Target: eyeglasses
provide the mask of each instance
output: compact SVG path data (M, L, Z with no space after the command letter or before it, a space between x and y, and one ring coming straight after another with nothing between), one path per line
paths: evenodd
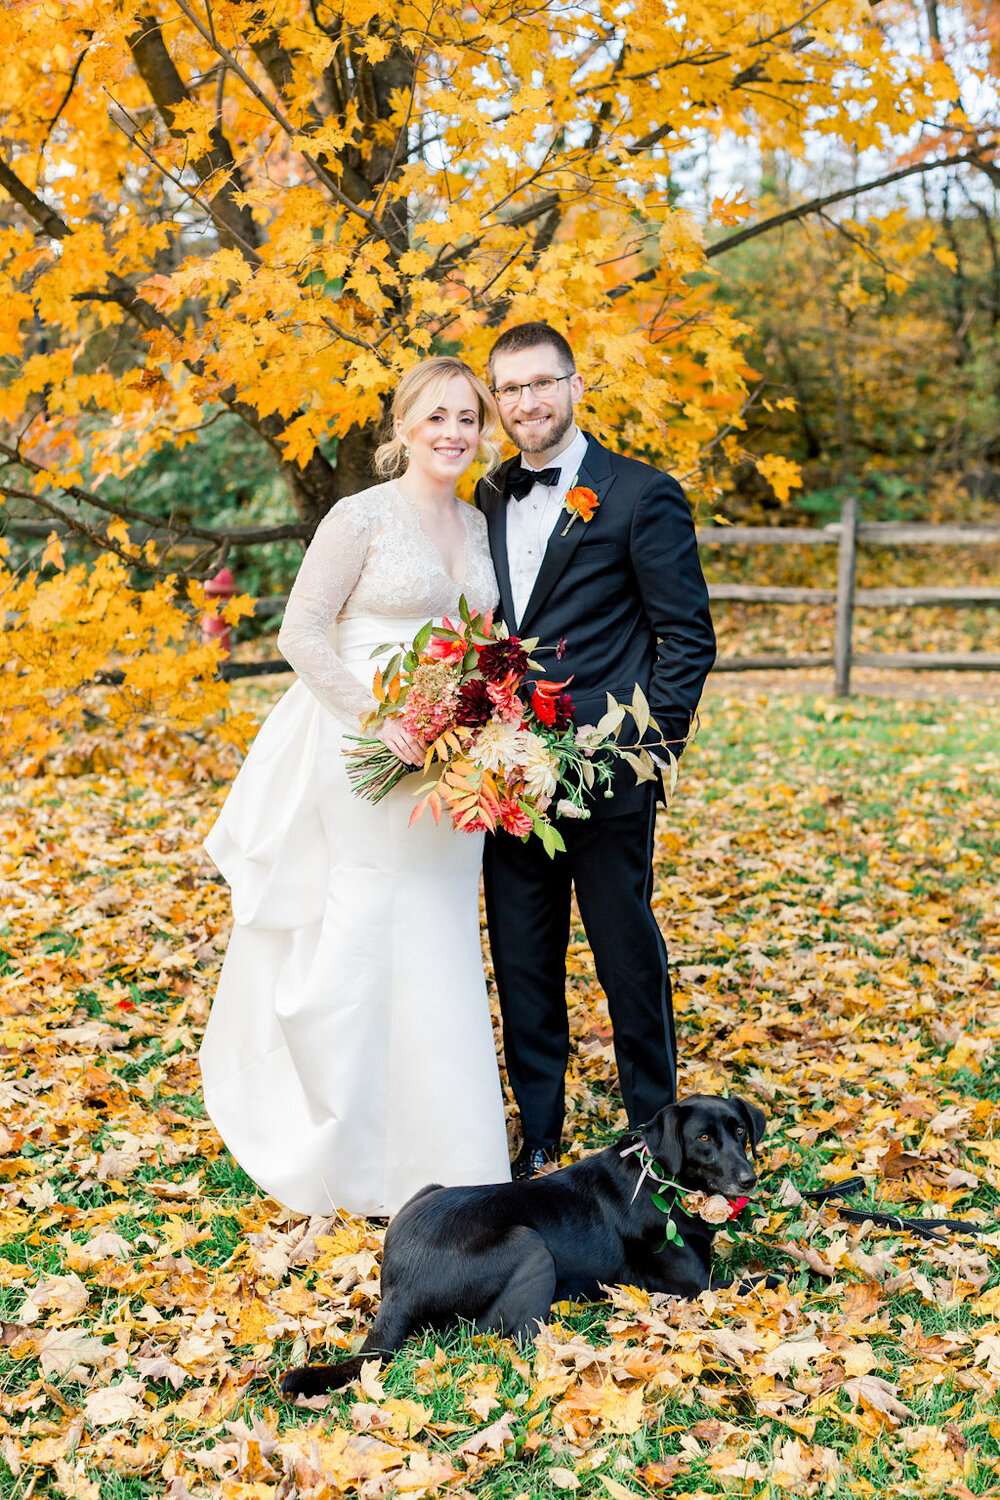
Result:
M519 400L524 389L528 389L535 397L543 397L553 393L559 382L573 378L571 373L556 377L540 377L524 383L508 383L492 391L501 404L510 405Z

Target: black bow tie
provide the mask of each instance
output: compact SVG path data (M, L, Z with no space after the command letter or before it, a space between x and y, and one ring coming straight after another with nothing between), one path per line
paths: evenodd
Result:
M552 487L559 482L561 470L558 466L543 469L538 471L515 464L507 473L505 484L505 494L517 500L524 498L536 483Z

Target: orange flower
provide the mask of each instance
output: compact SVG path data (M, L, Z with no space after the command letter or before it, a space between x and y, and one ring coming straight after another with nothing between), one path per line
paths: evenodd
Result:
M531 699L531 706L541 723L549 728L554 726L561 731L573 720L573 707L571 697L562 691L573 679L572 677L563 682L539 681L534 688Z
M533 825L530 814L525 811L517 797L510 797L502 800L500 805L499 822L502 829L506 832L515 836L523 838L532 833Z
M436 637L429 643L425 657L431 661L441 661L447 663L455 663L463 661L466 651L466 646L462 640L452 640Z
M578 515L585 524L591 520L600 502L594 491L585 486L573 486L567 493L564 503L566 509L571 517L561 535L565 535Z

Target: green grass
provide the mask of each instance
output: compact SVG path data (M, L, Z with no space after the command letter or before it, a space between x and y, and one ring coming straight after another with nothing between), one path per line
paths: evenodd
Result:
M878 1368L914 1414L896 1428L865 1434L833 1364L796 1376L817 1426L805 1445L836 1450L841 1477L789 1490L767 1478L742 1485L713 1468L711 1440L690 1459L681 1440L700 1424L731 1423L738 1453L772 1472L776 1453L798 1434L758 1405L761 1393L739 1361L711 1357L670 1391L648 1391L648 1416L637 1433L605 1432L574 1446L557 1411L561 1394L533 1399L535 1355L460 1328L411 1340L381 1376L388 1399L419 1402L442 1429L417 1439L425 1451L444 1457L506 1412L516 1444L513 1454L472 1474L464 1488L481 1500L560 1496L558 1470L574 1470L581 1496L608 1498L602 1475L640 1494L866 1497L877 1492L938 1499L955 1481L930 1479L904 1438L918 1427L960 1432L973 1455L961 1480L975 1496L997 1490L1000 1448L971 1348L929 1365L914 1384L916 1335L983 1337L997 1320L974 1303L1000 1280L994 1257L981 1288L945 1296L964 1277L962 1236L948 1237L957 1270L907 1233L862 1230L838 1219L836 1209L776 1211L769 1196L789 1177L802 1192L863 1169L867 1189L849 1205L911 1216L982 1216L988 1229L1000 1215L997 1168L973 1147L996 1139L1000 1125L1000 1052L953 1057L958 1043L1000 1037L997 996L1000 894L1000 730L996 705L709 696L672 805L662 819L656 900L676 972L682 1090L727 1088L764 1102L769 1116L757 1221L734 1233L724 1269L761 1265L788 1280L773 1306L748 1298L725 1307L710 1326L785 1337L814 1326L836 1336L843 1298L870 1283L845 1260L830 1280L807 1272L782 1249L783 1241L825 1254L845 1235L852 1254L886 1255L895 1274L924 1268L943 1300L928 1299L911 1285L881 1287L877 1321L846 1337L848 1347L870 1342ZM72 1249L110 1228L133 1246L133 1260L83 1274L91 1295L80 1329L134 1326L135 1350L152 1326L157 1346L171 1351L199 1317L229 1319L231 1367L262 1358L266 1376L233 1393L224 1419L315 1431L352 1430L355 1388L318 1413L282 1401L273 1378L303 1352L288 1305L319 1359L325 1318L332 1338L359 1340L373 1316L368 1283L340 1292L321 1260L269 1281L247 1236L289 1230L205 1123L193 1052L217 967L209 957L178 980L146 972L112 952L104 970L75 977L67 1011L34 1002L25 1022L4 1017L9 1077L46 1073L46 1086L23 1111L20 1171L0 1183L14 1205L0 1221L0 1256L31 1273L0 1287L0 1317L11 1322L31 1286L65 1272ZM0 1347L0 1421L25 1444L68 1419L40 1384L37 1365ZM572 1072L568 1093L575 1142L593 1150L614 1139L619 1105L610 1060L603 1056ZM154 878L143 858L141 830L205 817L190 787L167 812L130 787L115 808L116 832L136 863L108 864L116 880ZM618 1362L643 1349L643 1334L614 1332L628 1317L608 1302L558 1308L559 1341L581 1340ZM119 1130L160 1132L161 1143L118 1193L109 1182L82 1187L79 1159L120 1144ZM146 1400L172 1453L227 1441L221 1417L205 1429L164 1414L201 1382L197 1375L178 1393L151 1379ZM102 1500L160 1500L166 1483L159 1471L133 1477L110 1461L93 1462L89 1431L78 1450ZM570 993L577 1046L606 1018L585 953L574 957ZM135 1037L104 1054L76 1054L59 1040L59 1028L92 1019ZM50 912L36 948L72 974L92 934L63 932ZM0 1463L0 1497L62 1500L50 1465L12 1476ZM185 917L220 923L219 892L209 881L184 891ZM285 1320L274 1337L238 1331L235 1321L258 1298ZM169 914L148 924L137 952L182 939L186 926ZM465 1404L484 1369L494 1374L499 1405L481 1420ZM924 1166L896 1182L878 1166L890 1145L919 1157ZM60 796L45 807L48 843L72 838L73 820ZM0 973L12 974L32 961L13 924L5 933ZM184 1181L200 1172L200 1199L160 1197L153 1184ZM928 1120L956 1105L970 1112L960 1129L934 1136ZM685 1457L667 1486L646 1483L643 1465ZM87 1394L79 1383L60 1376L46 1382L73 1409ZM102 1099L79 1094L90 1067L111 1075ZM127 1284L131 1267L163 1265L146 1288ZM42 1185L56 1203L25 1207L16 1195ZM86 867L76 855L65 885L68 902ZM170 1163L164 1150L172 1141L199 1148ZM953 1169L976 1175L978 1183L942 1186ZM180 1014L190 1033L164 1039ZM216 1500L219 1481L204 1472L205 1493Z

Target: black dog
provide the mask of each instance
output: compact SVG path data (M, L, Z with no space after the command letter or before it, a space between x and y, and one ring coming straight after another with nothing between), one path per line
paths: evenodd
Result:
M715 1226L683 1212L676 1188L732 1197L750 1192L757 1178L745 1151L748 1143L754 1154L767 1126L763 1112L743 1099L696 1095L663 1109L640 1131L623 1136L614 1145L564 1169L525 1182L449 1188L431 1184L412 1197L392 1220L385 1237L379 1312L359 1354L333 1366L303 1366L287 1371L280 1384L284 1395L315 1395L343 1386L358 1376L365 1359L387 1360L414 1331L441 1328L461 1318L471 1321L479 1332L495 1331L526 1340L548 1319L553 1301L597 1299L602 1284L625 1284L691 1298L710 1287L710 1255ZM672 1180L663 1187L648 1170L651 1157L654 1173Z

